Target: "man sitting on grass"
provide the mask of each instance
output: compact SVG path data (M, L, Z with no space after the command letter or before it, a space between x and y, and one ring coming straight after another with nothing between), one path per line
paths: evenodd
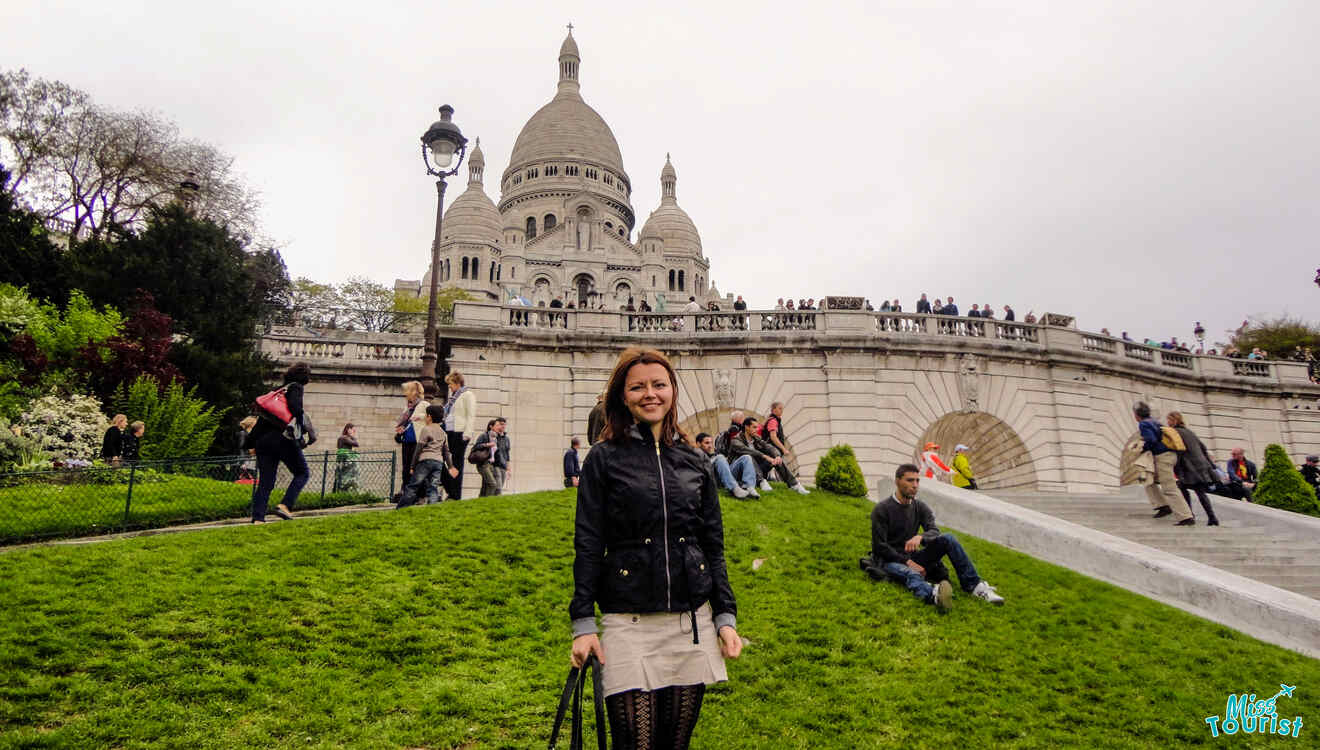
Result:
M725 456L715 451L714 444L716 439L704 432L697 435L696 440L698 447L710 460L720 485L729 491L737 498L741 499L749 497L760 499L756 487L757 478L755 466L751 457L746 455L740 456L731 464Z
M981 579L967 554L954 535L940 532L930 507L916 497L921 475L916 464L905 463L896 468L896 492L871 511L872 556L860 560L861 568L875 579L886 577L903 583L916 597L932 604L942 611L947 611L951 605L952 591L947 570L941 561L946 555L953 565L963 591L992 604L1002 605L1004 600L989 583Z

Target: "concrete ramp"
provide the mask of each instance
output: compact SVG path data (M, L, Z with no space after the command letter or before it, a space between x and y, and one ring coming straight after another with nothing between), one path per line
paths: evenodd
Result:
M1198 503L1197 526L1177 527L1167 518L1155 520L1140 488L1128 488L1113 495L1084 495L1004 491L972 492L928 480L922 483L919 496L932 506L940 523L1113 584L1312 657L1320 659L1320 519L1211 496L1222 525L1208 528ZM893 480L881 480L877 498L893 492Z

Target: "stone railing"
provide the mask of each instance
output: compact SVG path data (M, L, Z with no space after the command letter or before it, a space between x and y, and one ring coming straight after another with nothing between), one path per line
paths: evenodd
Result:
M335 330L316 331L305 327L275 326L261 340L261 351L279 362L307 361L311 363L332 363L343 366L378 366L386 368L405 367L412 368L420 366L423 347L421 335L378 333Z
M1251 361L1170 351L1105 335L1079 331L1069 326L919 314L842 310L685 312L636 312L509 306L461 301L455 305L453 325L514 329L536 329L622 335L679 335L707 338L799 336L823 339L836 336L873 336L908 341L924 338L936 342L954 339L986 340L1038 352L1075 351L1123 363L1147 366L1159 373L1218 378L1248 378L1255 382L1271 381L1290 386L1313 386L1305 363L1285 361ZM1056 316L1055 321L1071 322L1071 318Z

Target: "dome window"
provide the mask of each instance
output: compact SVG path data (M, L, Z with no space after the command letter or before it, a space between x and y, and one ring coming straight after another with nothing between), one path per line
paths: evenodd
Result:
M546 233L555 228L557 224L557 220L554 214L546 214L543 219L543 229Z
M612 222L608 221L605 221L604 225L606 228L613 229L613 225Z
M546 166L544 169L545 176L549 177L552 176L556 176L558 173L558 166Z
M496 263L493 261L491 261L489 271L489 282L492 283L495 281L496 269Z
M538 168L531 168L526 171L526 176L528 180L535 178L539 176L539 172Z
M565 167L565 174L568 176L579 176L579 167L571 165Z
M606 173L603 178L604 184L612 186L614 183L613 177L608 173Z
M668 283L668 287L669 291L676 291L676 272L672 268L669 272Z
M598 170L591 168L586 168L586 177L590 179L598 179Z
M682 270L678 270L678 291L685 291L685 272Z
M528 217L526 220L526 227L525 231L527 239L534 239L537 235L536 221L535 217Z
M620 226L618 229L618 233L620 237L626 237L624 227Z
M468 265L469 267L469 262L467 256L462 259L461 271L461 275L462 279L467 279L469 274Z

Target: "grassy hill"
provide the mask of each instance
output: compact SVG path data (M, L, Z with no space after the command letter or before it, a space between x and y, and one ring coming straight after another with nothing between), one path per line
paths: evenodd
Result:
M472 500L391 512L222 529L88 545L13 550L0 558L0 747L542 748L567 666L573 492L565 491ZM1320 722L1320 663L1093 580L961 534L980 570L1009 601L997 609L958 594L951 614L942 616L895 585L872 583L856 566L869 541L867 502L818 492L803 498L781 489L758 501L724 500L729 563L747 649L730 667L730 682L710 690L694 748L1165 747L1213 744L1204 717L1222 713L1229 692L1273 693L1280 681L1299 686L1294 699L1280 700L1279 715ZM1235 748L1287 743L1283 738L1238 735Z

